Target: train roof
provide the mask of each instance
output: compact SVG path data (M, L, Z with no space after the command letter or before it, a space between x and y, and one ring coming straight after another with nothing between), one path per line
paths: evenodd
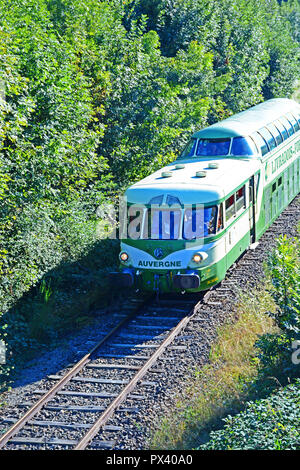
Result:
M300 111L300 106L293 100L282 98L278 98L276 99L272 99L252 107L247 110L234 115L224 120L214 124L199 131L194 133L193 137L198 138L216 138L240 136L247 136L279 118L285 114L294 110Z
M220 159L207 157L200 160L186 160L178 169L178 162L176 161L159 170L128 188L126 192L127 199L129 203L149 205L151 198L161 195L171 195L179 198L182 204L203 203L208 203L222 199L254 174L260 168L260 164L258 160L246 160L230 158ZM201 171L205 171L205 177L197 177L195 173ZM209 168L212 163L218 166L217 168ZM167 177L161 175L166 172L172 176Z

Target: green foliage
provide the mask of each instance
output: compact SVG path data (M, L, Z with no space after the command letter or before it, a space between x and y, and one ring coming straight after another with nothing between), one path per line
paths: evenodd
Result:
M291 377L299 377L300 372L300 368L298 364L293 364L291 357L293 352L292 345L293 341L300 339L300 264L299 260L300 248L300 244L298 239L281 236L277 241L276 247L270 256L268 263L266 267L266 271L271 283L270 292L277 306L275 313L270 313L279 328L279 333L265 335L261 337L257 343L260 351L261 374L263 379L267 376L274 376L282 383L286 383Z
M291 0L279 5L277 0L212 0L159 0L152 2L145 0L131 2L129 18L143 14L149 15L149 28L155 25L161 39L163 53L168 56L174 56L181 49L187 50L191 41L196 40L205 46L206 51L213 53L216 75L228 74L232 79L221 95L230 112L237 112L267 98L290 95L296 79L299 74L299 19L300 11L299 2ZM155 3L151 11L149 3ZM217 117L212 113L213 120Z
M162 57L157 34L153 31L143 34L139 29L131 34L130 40L126 45L128 49L123 50L124 56L122 64L118 66L118 80L114 82L113 90L107 100L108 108L106 119L108 129L103 140L102 148L108 156L110 166L120 186L127 186L130 181L139 179L175 158L175 154L185 143L189 135L196 129L196 125L206 125L208 112L213 103L212 91L223 86L215 78L212 66L212 56L204 51L204 47L193 41L187 51L180 51L176 57L169 59ZM133 66L135 73L129 70Z
M199 447L199 450L257 450L261 449L276 450L300 450L300 434L299 430L300 410L300 381L298 380L292 385L288 386L266 399L254 402L249 402L245 411L233 417L229 415L224 419L225 425L223 429L211 432L209 442Z
M275 317L277 324L289 337L293 337L295 334L300 333L300 243L298 239L292 239L282 235L277 241L277 245L270 258L268 265L268 271L272 284L272 293L275 301L278 307Z
M269 73L265 80L263 88L263 92L266 99L272 98L273 96L280 97L284 97L288 95L296 80L299 76L299 62L300 58L299 51L299 24L297 24L297 16L299 21L300 7L294 1L284 2L281 8L277 5L276 0L272 1L272 14L268 16L268 32L266 36L267 46L269 57Z

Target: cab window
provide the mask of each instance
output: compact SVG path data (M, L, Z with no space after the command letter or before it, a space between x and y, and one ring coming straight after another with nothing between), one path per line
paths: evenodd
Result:
M181 210L172 210L166 209L162 210L153 208L148 211L148 224L150 236L151 239L159 239L174 240L179 238L179 234L181 217Z
M197 140L198 139L192 138L188 144L187 144L182 153L180 156L180 158L185 158L194 156Z
M235 214L235 204L234 195L231 195L225 202L225 213L226 221L230 220Z
M136 240L141 238L141 231L143 216L143 208L139 207L138 206L134 204L134 205L128 207L128 238Z
M223 138L221 139L199 139L198 146L197 145L196 155L199 156L224 156L228 155L230 147L231 139L229 138Z
M217 206L211 206L213 207L189 208L185 209L184 213L183 232L183 238L189 240L205 237L216 233L217 217Z
M248 138L242 137L234 137L232 142L231 153L232 155L241 156L255 155L257 153L256 150L255 146L252 141Z

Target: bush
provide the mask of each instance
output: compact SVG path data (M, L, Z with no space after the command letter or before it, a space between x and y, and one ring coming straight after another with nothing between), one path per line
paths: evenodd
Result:
M299 428L300 416L300 379L293 384L286 387L266 399L247 403L246 410L233 417L229 415L224 420L225 424L224 429L211 432L209 441L198 448L200 450L257 450L261 449L274 450L300 450L300 432Z
M277 244L270 257L266 267L266 273L269 279L270 284L269 291L273 298L277 307L275 312L269 312L279 329L278 333L263 335L256 344L260 351L259 357L261 366L261 375L263 382L269 376L277 378L281 384L286 384L291 379L300 375L300 365L293 363L291 359L293 351L293 342L300 339L300 244L298 239L282 236L277 240ZM271 379L271 387L274 380Z

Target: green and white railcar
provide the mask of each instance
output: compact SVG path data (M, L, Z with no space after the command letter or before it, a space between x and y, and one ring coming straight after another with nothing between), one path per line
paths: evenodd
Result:
M290 99L272 99L197 132L177 160L130 187L126 192L129 213L126 234L121 241L121 268L118 277L124 285L133 285L142 290L166 292L195 291L206 290L223 279L228 269L244 251L257 241L282 211L299 192L300 154L300 106Z

